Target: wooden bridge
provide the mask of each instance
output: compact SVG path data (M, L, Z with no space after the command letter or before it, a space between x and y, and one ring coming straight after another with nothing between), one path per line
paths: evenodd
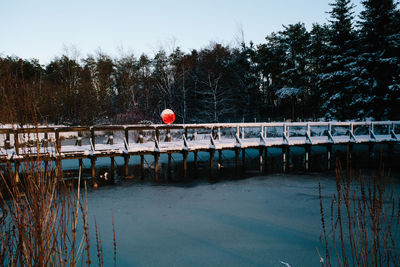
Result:
M282 149L282 160L283 172L287 167L287 155L291 146L301 146L305 148L304 168L308 171L310 153L312 145L319 145L326 146L328 168L332 167L332 145L339 144L347 144L348 151L351 156L351 149L354 144L363 143L369 144L371 149L375 143L386 143L393 147L400 139L400 121L377 121L373 122L290 122L191 124L159 125L116 125L61 127L21 127L0 128L0 163L13 163L17 171L22 161L34 158L45 162L54 161L58 169L61 170L61 162L65 159L79 159L79 168L82 168L82 159L91 159L91 173L93 181L97 181L95 167L97 158L104 157L111 157L111 168L114 173L114 157L124 157L125 176L129 176L129 157L134 156L140 156L142 175L144 166L144 155L149 154L154 156L154 168L155 180L158 181L158 164L159 158L162 153L168 154L168 166L171 167L171 153L181 153L183 157L183 164L184 176L187 176L187 161L189 152L194 154L194 167L198 166L198 152L205 151L209 153L210 175L213 176L214 156L216 152L220 153L218 159L220 164L222 150L235 150L235 160L236 168L245 164L245 149L258 149L260 171L264 171L268 147L278 147Z

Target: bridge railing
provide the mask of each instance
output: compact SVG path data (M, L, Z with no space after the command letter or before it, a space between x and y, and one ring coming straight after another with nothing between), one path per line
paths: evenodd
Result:
M214 140L219 140L223 138L235 138L244 139L249 137L262 136L263 138L280 137L289 139L295 136L303 136L309 138L315 136L325 136L330 137L334 136L347 135L355 137L359 135L369 135L373 138L379 135L389 135L396 139L399 139L400 129L400 121L376 121L372 122L362 121L351 122L270 122L248 123L220 123L198 124L184 124L162 125L157 124L145 125L105 125L83 126L54 126L50 127L42 126L36 128L32 127L28 127L0 128L0 147L6 150L12 148L17 155L22 147L36 145L36 141L39 140L42 147L54 146L56 151L60 151L64 139L75 138L76 140L74 145L81 146L83 138L89 138L90 142L95 150L98 142L98 137L107 133L107 144L114 145L114 134L118 132L121 137L121 142L127 145L135 143L171 141L174 138L187 141L196 140L199 135L208 136L212 136Z

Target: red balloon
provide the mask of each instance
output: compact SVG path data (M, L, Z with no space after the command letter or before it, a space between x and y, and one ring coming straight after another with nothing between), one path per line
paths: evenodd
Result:
M169 109L166 109L162 111L161 115L162 121L166 124L171 124L173 123L175 119L175 115L173 111Z

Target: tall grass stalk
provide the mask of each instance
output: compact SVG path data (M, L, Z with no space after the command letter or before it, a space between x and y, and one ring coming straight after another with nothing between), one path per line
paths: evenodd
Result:
M326 208L323 204L321 183L319 181L319 197L323 240L326 249L324 261L321 261L323 266L400 266L400 249L399 245L400 235L400 200L398 188L394 187L389 173L385 172L382 164L378 171L369 178L364 177L360 172L355 174L353 170L348 170L344 173L339 162L337 162L336 175L336 192L332 196L330 207L330 212L326 212Z
M63 178L62 170L58 170L54 165L54 142L43 147L38 129L39 115L35 104L36 100L22 79L17 79L14 74L8 73L9 82L0 84L0 96L2 100L7 100L7 91L14 89L19 92L19 97L14 99L12 104L7 105L8 101L2 103L1 112L8 115L8 123L13 123L14 127L22 128L27 127L33 128L33 134L25 134L16 138L21 138L21 156L15 155L0 172L0 266L64 266L91 265L88 214L88 207L86 199L87 188L80 169L77 186L67 184ZM41 148L44 153L48 152L48 163L44 162L39 152ZM97 239L97 246L101 248L101 240ZM83 194L81 190L81 185L85 189Z

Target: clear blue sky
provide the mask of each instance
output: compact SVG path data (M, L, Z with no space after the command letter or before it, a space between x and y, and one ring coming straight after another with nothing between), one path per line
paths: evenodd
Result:
M282 25L292 24L300 21L305 23L309 29L313 22L325 23L329 15L325 13L331 9L329 5L333 0L198 0L95 0L0 0L0 56L13 55L24 58L38 58L41 64L47 64L53 57L62 55L67 47L71 51L73 47L80 51L80 56L85 57L88 53L94 54L98 49L113 56L117 56L121 48L126 52L134 52L137 56L142 53L153 54L160 46L169 47L175 39L175 46L179 46L185 51L195 48L199 49L206 46L212 41L217 41L226 44L234 44L235 36L240 36L240 28L244 33L245 42L252 41L257 44L264 42L264 38L272 32L282 30ZM357 13L361 8L360 0L353 0Z

